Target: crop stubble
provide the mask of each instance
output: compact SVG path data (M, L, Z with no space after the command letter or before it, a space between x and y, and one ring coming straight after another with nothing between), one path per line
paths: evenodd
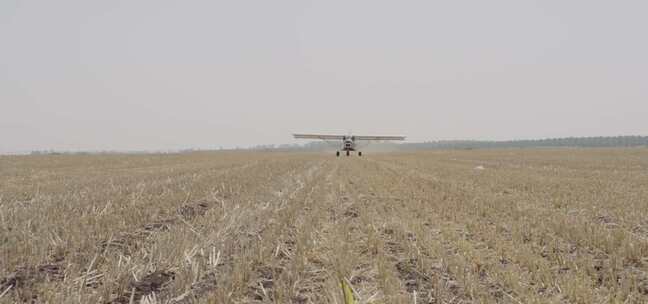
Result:
M0 302L104 303L343 303L339 280L348 280L359 303L640 303L648 302L648 151L642 149L566 150L518 150L442 151L376 155L360 158L338 158L317 154L246 153L197 153L181 155L0 157L0 253Z

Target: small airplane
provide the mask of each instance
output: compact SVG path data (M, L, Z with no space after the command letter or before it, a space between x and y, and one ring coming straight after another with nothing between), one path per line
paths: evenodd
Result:
M362 152L357 150L357 141L401 141L407 138L403 136L373 136L335 135L311 134L293 134L294 138L299 139L316 139L328 141L329 140L342 140L342 148L341 150L346 152L346 156L350 156L350 152L354 151L358 151L358 156L362 156ZM336 156L340 157L340 151L336 151Z

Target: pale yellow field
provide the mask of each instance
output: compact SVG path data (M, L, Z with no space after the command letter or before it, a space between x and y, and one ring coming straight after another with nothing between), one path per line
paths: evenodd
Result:
M560 150L501 150L439 151L336 158L329 154L263 153L198 153L177 155L45 156L1 156L0 166L0 302L113 303L344 303L340 280L348 282L358 303L648 303L648 149L564 149Z

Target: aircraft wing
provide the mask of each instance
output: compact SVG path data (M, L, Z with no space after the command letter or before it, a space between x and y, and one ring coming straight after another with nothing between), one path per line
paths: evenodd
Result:
M382 140L391 141L401 141L406 139L406 137L402 136L355 136L355 140L374 140L378 141Z
M294 138L299 139L310 139L331 140L342 140L346 137L342 135L334 135L314 134L293 134Z

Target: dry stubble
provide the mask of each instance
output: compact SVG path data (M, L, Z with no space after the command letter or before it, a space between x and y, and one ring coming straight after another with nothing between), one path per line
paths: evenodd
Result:
M340 280L348 282L358 303L644 303L648 301L648 150L542 150L441 151L337 158L318 154L244 153L199 153L180 155L38 156L0 157L0 302L97 303L344 303Z

